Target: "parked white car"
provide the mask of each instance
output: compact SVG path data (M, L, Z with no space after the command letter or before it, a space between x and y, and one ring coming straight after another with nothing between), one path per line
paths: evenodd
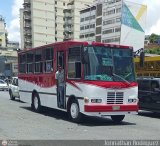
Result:
M9 83L9 90L10 98L11 100L15 100L15 98L20 98L19 93L18 79L18 77L13 77L11 83L10 85Z
M5 91L3 90L8 90L8 86L6 82L4 80L0 79L0 90Z

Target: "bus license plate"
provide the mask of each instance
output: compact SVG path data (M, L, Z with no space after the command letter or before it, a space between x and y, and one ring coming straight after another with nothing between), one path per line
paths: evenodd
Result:
M112 110L116 111L119 110L120 110L120 106L114 105L113 107L112 105Z

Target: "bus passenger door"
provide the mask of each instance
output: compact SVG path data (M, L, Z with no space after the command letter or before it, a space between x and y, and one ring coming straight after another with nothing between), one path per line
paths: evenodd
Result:
M58 82L57 85L57 105L60 109L61 108L65 109L66 107L66 87L65 84L63 89L62 87L58 85ZM65 67L66 69L65 64L65 58L64 51L61 51L57 52L57 69L58 71L58 66L59 64L62 68L64 80L64 83L66 83L65 74Z

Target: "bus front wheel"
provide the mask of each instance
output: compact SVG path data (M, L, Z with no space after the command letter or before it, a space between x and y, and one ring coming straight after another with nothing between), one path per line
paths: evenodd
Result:
M82 116L82 114L80 112L78 101L74 100L72 101L71 102L69 107L69 111L67 112L69 112L69 116L73 122L77 122L77 123L81 122Z
M123 118L124 120L125 115L113 115L112 117L111 115L111 119L116 123L118 123L122 122Z
M42 109L40 99L38 93L34 93L32 99L32 105L31 106L34 111L40 113L41 111L41 107Z

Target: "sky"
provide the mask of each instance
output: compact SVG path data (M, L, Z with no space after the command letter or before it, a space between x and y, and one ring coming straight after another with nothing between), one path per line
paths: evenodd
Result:
M19 8L22 8L23 0L0 0L0 15L1 15L5 18L8 34L9 41L19 41L20 43L20 35L19 14ZM159 17L160 1L158 0L126 0L136 3L143 4L147 5L147 16L146 25L145 34L148 34L155 33L160 35L160 15Z

